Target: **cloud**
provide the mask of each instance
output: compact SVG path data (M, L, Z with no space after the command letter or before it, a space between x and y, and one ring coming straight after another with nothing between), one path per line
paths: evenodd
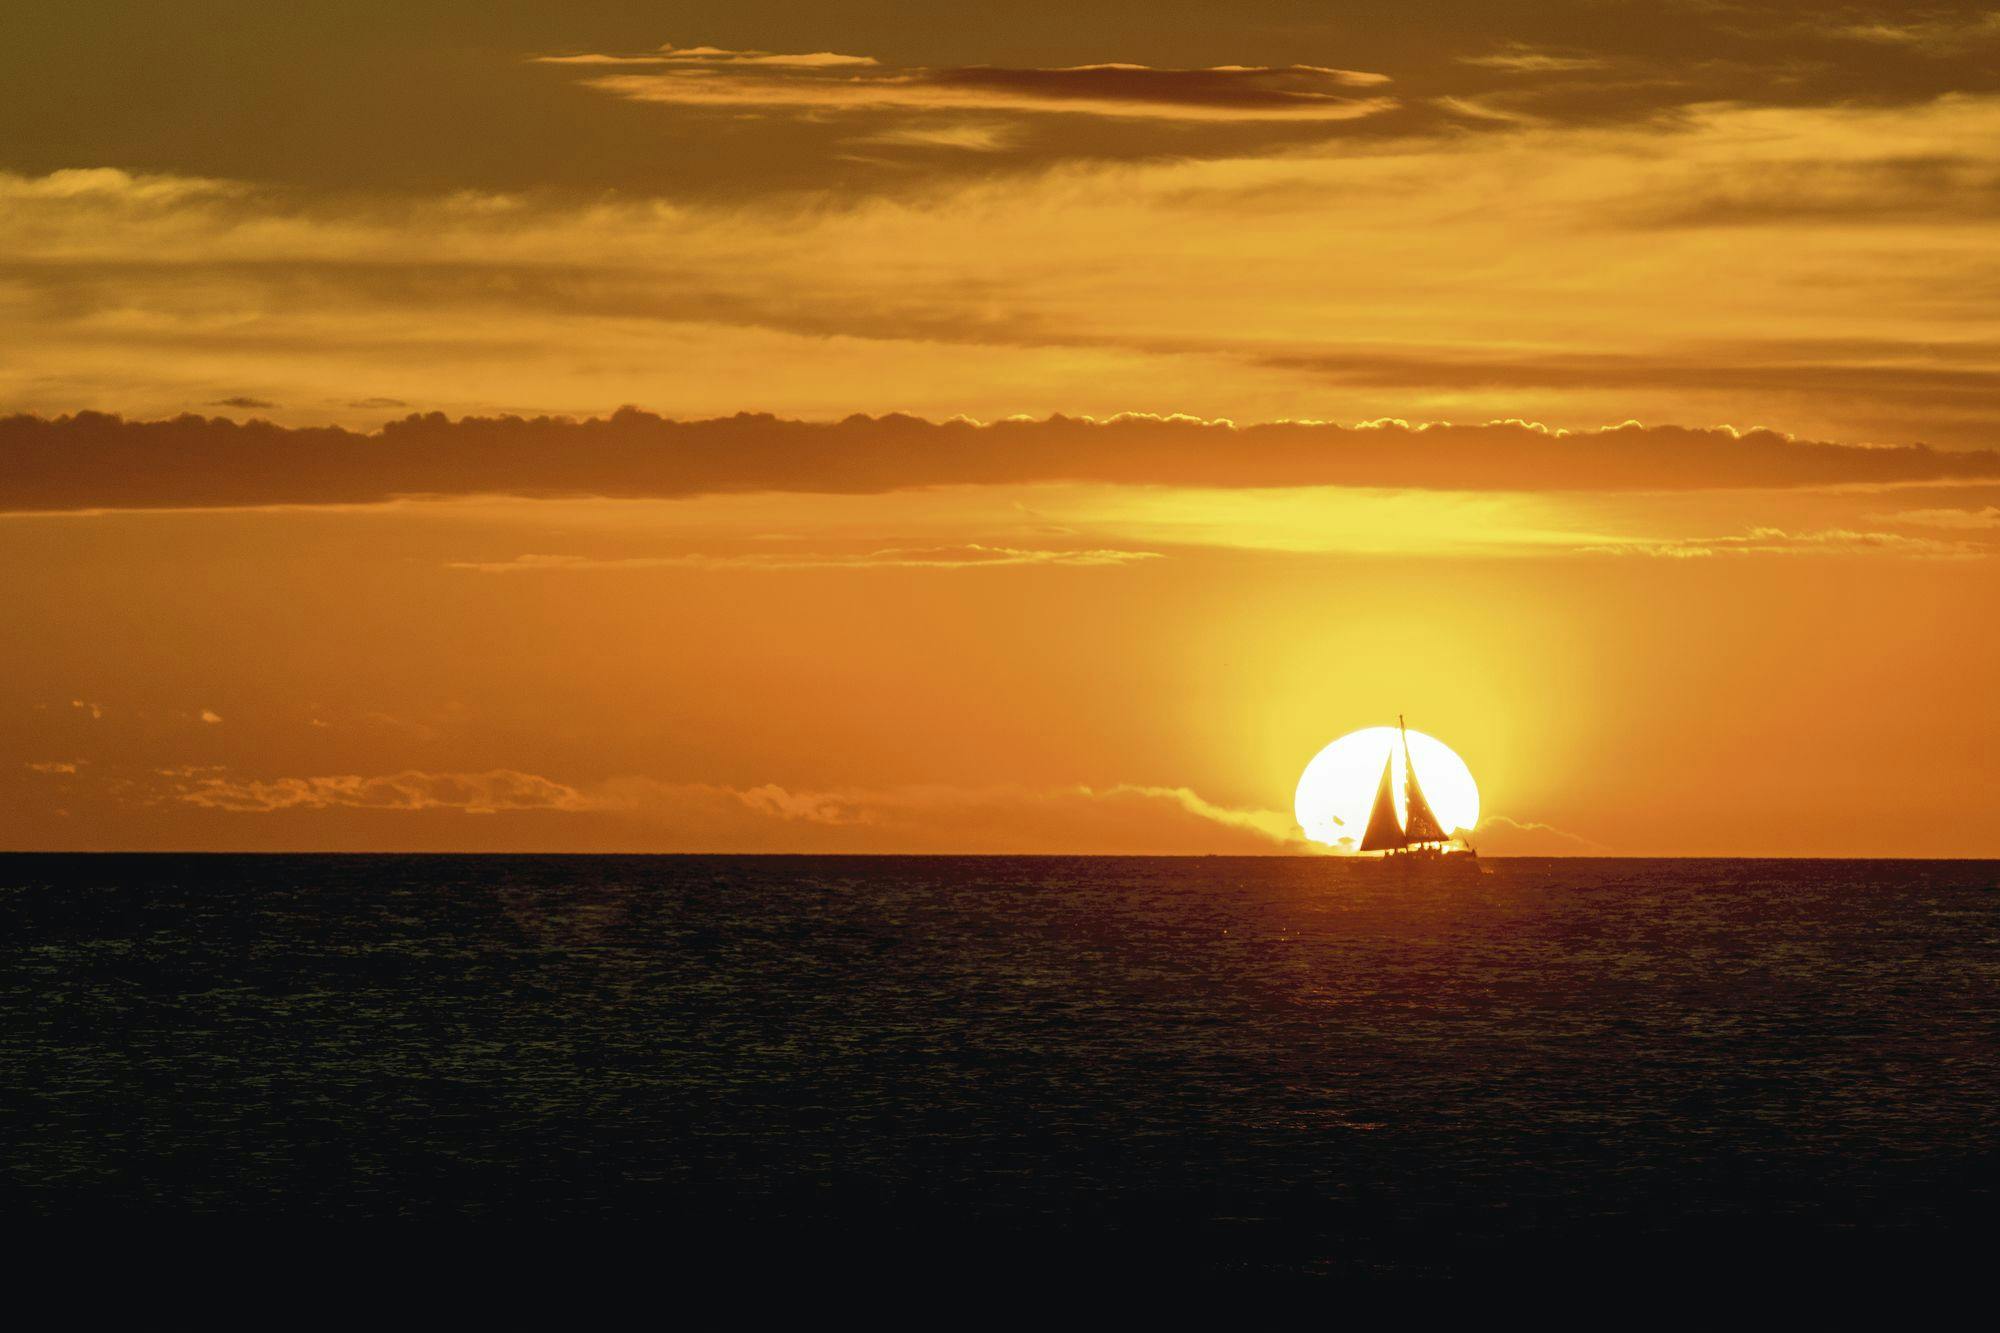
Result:
M448 568L488 574L616 571L658 568L763 571L866 569L972 569L1035 566L1078 568L1116 567L1161 558L1160 553L1140 550L1092 549L1026 549L972 544L954 546L890 548L852 554L772 553L717 555L694 553L677 555L599 558L570 555L528 554L498 562L452 562Z
M1601 57L1564 55L1514 43L1487 54L1456 57L1460 64L1515 73L1542 73L1579 71L1603 69L1610 63Z
M757 849L775 845L863 850L1177 852L1232 852L1258 854L1306 851L1291 816L1274 811L1228 807L1208 801L1188 788L1137 784L1050 787L921 785L889 788L797 789L769 783L745 789L703 784L663 784L639 777L602 783L590 796L603 810L631 816L688 844Z
M1726 228L1792 226L1817 222L1885 227L1927 221L1945 225L1986 225L2000 206L2000 169L1992 158L1975 152L1940 151L1926 144L1906 155L1855 158L1832 155L1744 161L1714 168L1680 188L1633 200L1619 211L1632 226Z
M649 54L544 56L539 63L621 72L591 74L589 87L629 100L708 110L753 110L801 115L864 112L1072 114L1117 119L1229 122L1354 120L1393 109L1393 98L1351 96L1353 90L1386 84L1386 75L1317 66L1222 66L1181 69L1114 63L1051 68L967 67L886 67L871 58L823 53L792 55L671 47Z
M25 762L24 766L29 771L46 775L75 775L84 761Z
M835 826L871 822L868 804L850 795L816 792L792 792L773 783L732 793L746 808L780 819Z
M555 814L567 819L612 821L635 846L675 850L929 850L1272 853L1303 850L1289 815L1218 805L1183 787L1143 785L969 788L940 785L819 789L768 783L743 786L624 777L577 785L511 769L471 773L406 771L389 775L245 778L220 769L194 767L161 771L161 799L228 815L271 817L351 811L394 816Z
M1394 85L1404 96L1352 95L1392 84L1389 75L1314 64L1164 68L1122 62L1057 67L897 66L867 57L826 53L788 54L670 47L655 52L545 56L533 62L570 71L599 92L693 112L744 111L803 120L835 114L931 115L960 110L1027 116L1069 112L1101 119L1270 124L1350 121L1366 133L1432 137L1477 128L1499 132L1543 125L1668 127L1710 106L1913 105L1952 91L1992 91L1994 80L1977 59L2000 28L1990 13L1880 17L1852 11L1830 17L1734 12L1707 23L1676 5L1663 35L1627 15L1617 31L1578 32L1602 50L1498 39L1487 49L1442 58L1433 50L1401 52ZM1089 156L1090 149L1074 147L1060 156Z
M210 405L242 409L271 409L280 406L277 402L249 396L240 395L213 401Z
M102 704L95 702L78 699L72 699L69 706L75 710L86 712L92 720L100 720L104 717L106 710Z
M789 54L747 50L732 50L710 46L681 47L665 44L653 52L622 56L586 54L533 57L532 63L564 65L685 66L703 69L749 67L814 70L876 66L879 62L870 57L827 52Z
M1489 855L1534 857L1605 855L1608 849L1586 837L1539 822L1519 821L1499 815L1488 815L1480 820L1475 836L1479 850Z
M2000 11L1991 10L1962 14L1941 13L1934 10L1909 16L1856 18L1834 14L1813 24L1823 36L1879 46L1910 48L1934 55L1948 55L1971 51L1987 45L2000 44Z
M277 188L188 195L171 207L41 189L44 178L10 178L23 197L0 209L0 405L56 413L98 403L161 417L250 385L286 425L379 423L378 398L409 399L411 365L424 367L423 405L454 413L585 413L639 401L697 417L752 407L817 418L895 409L936 417L1155 408L1250 420L1534 417L1574 428L1615 420L1770 423L1812 438L1989 446L2000 401L2000 350L1983 323L2000 290L1986 224L2000 198L2000 98L1952 94L1916 106L1746 107L1733 98L1681 107L1672 126L1611 130L1552 127L1309 146L1202 132L981 114L1034 154L1051 139L1070 165L1025 176L1002 169L1016 148L880 146L909 176L909 191L879 196L785 194L724 204L678 189L581 195L563 190L312 197ZM960 134L968 116L889 114L798 123L796 153L862 152L856 140ZM1075 161L1079 145L1123 137L1172 154L1141 166ZM1505 94L1521 77L1488 71L1476 98ZM1547 119L1546 107L1502 101L1499 110Z
M1454 355L1423 350L1344 347L1326 351L1305 347L1262 355L1264 365L1316 375L1328 382L1397 385L1414 392L1452 385L1460 392L1488 387L1516 395L1547 389L1641 392L1670 388L1693 391L1704 388L1739 389L1764 396L1853 394L1885 402L1948 402L1977 411L2000 404L2000 371L1979 361L1917 365L1800 357L1758 356L1752 351L1715 345L1701 359L1594 352L1551 353L1527 358L1480 352ZM1718 224L1724 216L1713 206L1699 216L1650 214L1645 225Z
M212 710L204 708L198 714L198 718L202 723L211 725L221 723L224 719Z
M1889 520L1918 526L1973 531L2000 529L2000 507L1989 505L1979 510L1940 508L1900 511L1883 517Z
M903 147L940 148L979 153L996 153L1008 148L1017 140L1014 133L1008 126L990 123L961 122L937 125L913 124L885 129L852 139L857 144L878 144Z
M1307 846L1294 817L1280 812L1260 809L1238 809L1214 805L1187 787L1168 787L1121 785L1109 789L1105 794L1110 797L1135 796L1146 800L1170 802L1195 817L1229 828L1253 833L1274 843L1304 850ZM1086 796L1096 795L1088 788L1077 788L1078 792Z
M237 813L263 813L299 809L323 810L335 807L408 812L440 810L477 814L531 810L577 811L591 807L576 789L534 775L502 769L478 773L430 773L412 770L384 776L346 775L262 780L237 778L210 770L185 770L164 774L175 782L170 798L186 805Z
M605 74L675 75L683 82L857 76L886 81L940 72L887 65L851 51L732 50L748 40L703 47L554 52L548 16L506 16L465 4L389 41L365 24L341 32L314 23L216 32L177 48L176 116L160 116L131 94L131 71L156 60L161 36L146 23L97 24L44 5L45 20L17 34L21 94L0 134L58 162L87 144L109 161L178 161L207 173L371 194L422 180L472 188L518 188L523 180L550 181L594 196L609 191L748 194L847 186L868 175L826 148L839 129L803 115L632 116L606 96L579 95L563 84ZM1540 113L1586 124L1632 124L1692 103L1875 104L1929 100L1944 91L1993 86L1990 47L1935 42L1928 28L1977 27L1992 6L1958 0L1809 4L1799 0L1683 0L1651 5L1573 1L1529 6L1458 2L1430 11L1291 27L1282 40L1313 64L1395 71L1397 90L1415 89L1402 110L1355 123L1403 134L1451 132L1425 105L1434 94L1479 96L1487 79L1506 85L1582 82L1574 71L1462 63L1456 56L1596 58L1651 76L1653 86L1588 97L1568 89ZM1049 66L1093 56L1100 25L1051 23L997 9L977 26L980 35L1046 52ZM1253 15L1200 17L1191 13L1156 23L1171 39L1136 28L1134 41L1236 43L1280 40ZM1215 152L1216 136L1147 134L1143 152ZM1077 143L1072 140L1015 160L1024 166L1134 146ZM60 125L36 118L38 106L63 99L78 112ZM918 24L901 33L903 50L937 43ZM763 29L766 20L716 11L717 22ZM284 106L283 133L266 123L271 105ZM33 97L34 78L52 78L63 77ZM533 50L550 50L549 60L524 63ZM940 169L995 164L947 161Z
M140 423L98 413L0 418L0 512L377 503L400 496L503 495L653 498L770 491L869 494L923 487L1063 481L1232 488L1332 486L1470 490L1616 491L1857 485L2000 477L2000 453L1905 447L1869 448L1796 440L1774 432L1625 425L1568 433L1513 421L1471 425L1276 423L1255 426L1159 416L934 423L899 415L817 423L754 415L684 423L627 408L608 419L408 417L373 434L192 417ZM1060 560L1120 563L1145 554L966 550L944 558L958 563ZM926 559L906 551L883 559Z
M106 204L167 208L192 200L236 196L245 191L239 183L208 178L160 174L136 174L110 167L59 169L38 177L0 172L0 200L31 202L65 202L85 205Z
M1733 555L1844 556L1888 554L1926 558L1953 559L1977 558L1989 554L1987 548L1968 542L1947 541L1890 533L1835 529L1795 533L1776 528L1760 527L1740 535L1655 541L1643 539L1585 546L1586 553L1647 556L1675 559L1689 559Z

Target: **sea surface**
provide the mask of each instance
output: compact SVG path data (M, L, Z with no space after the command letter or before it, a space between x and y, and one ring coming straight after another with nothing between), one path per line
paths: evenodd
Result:
M641 1226L707 1249L1143 1264L1221 1271L1466 1277L1552 1262L1635 1268L1747 1261L1833 1267L1886 1254L1938 1266L1990 1253L2000 1158L2000 862L1506 860L1469 879L1310 859L11 855L0 857L0 1059L6 1078L6 1214L129 1220L386 1217Z

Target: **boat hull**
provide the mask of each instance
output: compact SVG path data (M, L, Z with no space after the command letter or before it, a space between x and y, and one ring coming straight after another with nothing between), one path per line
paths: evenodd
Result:
M1413 848L1405 850L1388 852L1373 859L1380 865L1408 870L1474 875L1487 873L1487 868L1480 863L1477 853L1470 849L1443 850L1432 848Z

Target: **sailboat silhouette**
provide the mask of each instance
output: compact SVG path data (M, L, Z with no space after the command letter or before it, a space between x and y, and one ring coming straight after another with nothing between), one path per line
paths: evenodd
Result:
M1405 759L1405 815L1399 820L1395 806L1393 779L1393 750L1385 759L1384 768L1359 850L1403 856L1417 855L1429 858L1477 856L1461 838L1459 850L1448 850L1454 834L1444 829L1422 791L1413 762L1402 715L1398 719Z

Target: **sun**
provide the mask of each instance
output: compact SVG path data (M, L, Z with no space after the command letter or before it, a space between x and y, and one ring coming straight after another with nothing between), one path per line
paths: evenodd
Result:
M1307 839L1327 846L1352 850L1361 838L1386 758L1392 761L1395 802L1399 819L1406 818L1404 753L1401 735L1396 727L1379 726L1354 731L1330 743L1315 756L1301 775L1295 798L1295 816ZM1478 788L1465 762L1443 742L1414 729L1407 732L1409 750L1424 794L1445 830L1471 831L1476 825L1479 812Z

